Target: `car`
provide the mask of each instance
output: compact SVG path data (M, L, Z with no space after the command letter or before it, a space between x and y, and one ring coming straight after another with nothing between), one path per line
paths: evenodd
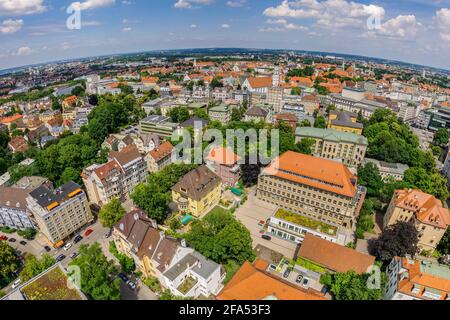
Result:
M265 225L266 223L266 221L262 220L260 220L258 224L261 226Z
M4 241L8 240L8 237L3 235L0 236L0 241Z
M303 275L299 275L296 280L297 283L300 284L301 284L303 279Z
M270 269L275 271L277 268L278 267L274 264L270 264L269 266L269 270Z
M8 241L12 243L16 242L17 240L14 238L10 238Z
M17 279L12 285L12 289L13 289L17 288L20 284L21 283L21 279Z
M48 246L45 246L44 249L46 252L50 252L51 250L52 249Z
M135 290L136 288L136 284L130 280L126 282L126 284L130 289Z
M64 260L66 257L64 254L59 255L56 259L56 262L60 262Z
M74 244L76 244L82 240L84 238L80 235L77 235L73 240Z
M72 247L72 242L71 244L70 242L66 244L63 248L66 252L67 251Z
M269 241L271 241L272 237L267 235L262 235L262 239Z
M287 268L283 275L284 278L288 278L291 272L291 269L289 268Z
M92 229L88 229L84 234L85 237L88 237L91 233L92 235L93 230Z
M28 244L27 243L26 241L20 241L19 243L24 246Z
M75 252L71 254L70 257L71 259L75 259L78 255L78 254L79 253Z
M108 230L108 231L105 235L105 236L107 239L111 237L112 235L112 229Z
M123 282L127 283L129 280L129 278L123 273L119 273L118 276Z
M305 278L304 277L302 285L305 287L307 287L309 282L309 279Z

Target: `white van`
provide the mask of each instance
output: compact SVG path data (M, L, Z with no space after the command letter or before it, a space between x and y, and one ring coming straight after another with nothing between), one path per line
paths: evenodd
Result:
M12 288L13 289L17 288L21 283L21 279L18 279L13 283Z
M64 246L64 250L67 251L72 247L72 243L68 242L70 243L68 243Z

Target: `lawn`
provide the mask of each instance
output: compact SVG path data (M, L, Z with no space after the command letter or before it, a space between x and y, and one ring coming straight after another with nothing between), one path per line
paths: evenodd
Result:
M77 290L68 288L67 283L68 278L64 272L58 267L56 267L28 285L22 289L22 293L25 295L28 300L82 300L82 298Z
M221 208L223 207L217 206L211 210L207 215L214 213L228 213L231 211Z

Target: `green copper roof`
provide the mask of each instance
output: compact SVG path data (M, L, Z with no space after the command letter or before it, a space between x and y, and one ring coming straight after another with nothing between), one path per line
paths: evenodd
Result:
M296 136L304 138L312 138L338 142L347 142L364 145L368 145L367 138L361 135L356 134L352 133L338 131L333 129L326 129L307 127L298 127L296 130Z

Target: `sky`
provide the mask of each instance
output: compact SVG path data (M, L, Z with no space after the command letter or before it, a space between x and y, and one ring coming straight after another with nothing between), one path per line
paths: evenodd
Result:
M65 59L110 54L165 49L224 47L284 49L293 49L353 54L397 60L441 68L450 69L450 0L377 0L373 1L351 0L81 0L77 3L65 0L0 0L0 69ZM76 21L74 13L80 12L80 29L67 28L67 20ZM74 10L67 13L68 7Z

